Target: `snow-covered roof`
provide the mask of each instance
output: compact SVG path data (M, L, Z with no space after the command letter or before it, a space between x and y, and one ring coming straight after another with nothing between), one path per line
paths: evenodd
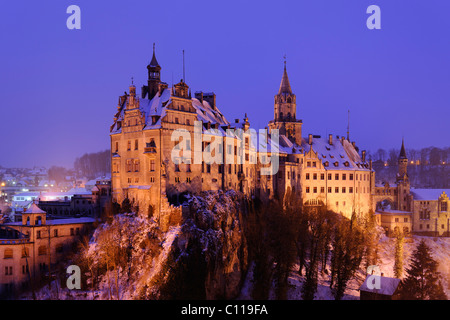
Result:
M301 147L304 149L305 153L309 152L311 148L315 152L322 163L328 162L328 168L331 170L370 170L367 162L363 162L360 156L351 143L345 139L332 138L332 144L328 143L328 139L316 136L312 136L312 144L310 145L308 139L303 138Z
M450 189L417 189L411 188L410 190L412 195L413 195L414 200L429 200L427 201L434 200L438 200L444 191L448 197L450 194Z
M167 107L172 103L172 88L167 88L159 95L155 95L151 100L144 98L137 97L135 98L138 102L140 111L145 115L145 125L144 130L156 129L161 127L161 120L166 115ZM201 101L195 98L191 98L193 108L197 114L197 120L205 123L209 122L212 124L219 124L218 130L220 130L223 135L225 133L221 126L225 126L229 124L227 120L217 107L213 107L205 100ZM117 124L114 124L111 133L120 133L122 129L117 129ZM153 124L151 117L153 116L159 116L159 119ZM123 114L125 107L119 111L118 118L124 115ZM126 99L129 99L128 95Z
M30 214L41 214L46 213L46 212L42 210L33 202L29 208L27 209L26 209L25 213Z
M373 275L374 276L371 275L367 276L363 284L361 285L360 290L361 291L369 292L384 295L392 296L395 292L401 280L397 278L393 278L381 276ZM375 288L376 281L380 280L380 284L379 289L373 288L374 289L369 289L368 285L369 281Z

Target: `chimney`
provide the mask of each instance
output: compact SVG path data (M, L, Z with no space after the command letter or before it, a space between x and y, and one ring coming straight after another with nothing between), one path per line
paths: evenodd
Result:
M366 150L362 150L362 162L366 162Z
M313 138L312 134L309 134L308 138L310 139L308 140L309 142L308 141L309 145L312 145L312 138Z
M355 141L354 142L353 140L352 145L355 149L356 144L355 146Z
M235 119L235 123L239 123L239 119Z
M345 139L343 135L341 138L341 140L342 146L344 143L344 139Z
M216 95L212 92L210 93L204 93L203 95L203 99L207 101L210 105L212 109L216 110Z
M332 134L329 134L329 137L328 142L331 146L333 143L332 144L333 137L332 139Z
M195 92L195 98L199 100L201 104L202 102L203 104L203 92L199 91L201 92Z
M369 161L370 168L371 172L373 167L372 164L372 160Z

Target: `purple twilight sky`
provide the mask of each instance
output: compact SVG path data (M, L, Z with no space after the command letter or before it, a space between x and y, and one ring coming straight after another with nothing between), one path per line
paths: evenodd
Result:
M71 167L76 156L109 148L109 130L119 97L127 89L133 76L138 89L147 81L146 67L151 58L153 41L156 45L157 58L162 68L162 80L170 84L182 78L182 50L185 49L186 81L193 91L215 91L220 109L230 122L247 112L252 128L264 128L273 117L273 97L279 88L283 67L283 55L287 55L287 68L292 88L297 97L297 117L303 120L303 133L344 135L347 127L347 110L350 109L350 135L361 149L399 148L404 135L406 148L439 147L449 146L450 130L450 0L388 0L229 1L104 1L70 0L29 1L15 0L2 3L0 25L0 85L1 91L0 166L14 167L62 165ZM81 30L70 30L66 28L67 7L73 3L81 8ZM381 9L381 30L370 30L366 27L367 7L376 3Z

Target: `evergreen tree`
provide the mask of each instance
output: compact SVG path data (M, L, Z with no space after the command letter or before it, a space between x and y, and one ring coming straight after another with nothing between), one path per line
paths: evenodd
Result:
M438 264L432 257L430 248L425 243L423 239L413 253L410 264L410 267L406 270L407 276L401 283L400 293L402 298L408 300L445 300L447 298L444 292L442 284L439 279L439 273L437 272Z
M398 232L396 235L395 257L394 270L394 274L396 278L401 278L403 273L403 247L404 237L402 233Z
M343 298L348 282L354 275L358 269L365 254L366 250L364 233L355 222L354 216L350 222L343 220L336 226L333 241L333 249L331 259L331 264L330 287L336 300L340 300Z

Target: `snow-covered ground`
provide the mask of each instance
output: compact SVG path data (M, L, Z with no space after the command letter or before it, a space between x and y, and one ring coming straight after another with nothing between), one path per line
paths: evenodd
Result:
M421 240L424 239L426 244L431 248L433 257L439 264L438 270L441 274L442 278L442 283L447 296L450 297L450 283L448 283L450 276L450 238L440 238L417 236L404 239L404 258L403 262L404 266L404 270L408 267L411 255ZM395 239L384 236L380 238L378 250L380 260L378 264L383 274L388 277L394 277L394 273ZM288 294L288 299L296 300L301 298L301 289L304 278L297 273L298 265L295 265L288 280L290 287ZM366 275L364 270L359 270L355 278L350 281L344 296L343 300L352 300L359 299L359 288L364 281ZM329 287L329 275L319 273L318 290L314 299L321 300L334 300ZM406 276L406 270L402 275Z
M431 237L413 236L415 237L405 239L403 248L404 254L404 271L408 267L411 255L421 240L424 239L426 244L431 248L433 257L439 264L438 270L441 274L442 278L442 283L447 296L450 297L450 261L450 238L435 238ZM390 277L394 277L394 268L395 244L396 240L382 235L379 240L378 247L379 261L378 265L385 276ZM288 280L289 285L288 294L288 300L301 300L301 290L304 276L298 274L299 265L295 263ZM353 279L349 281L343 300L359 300L360 295L359 290L360 286L364 282L366 275L365 271L361 269L357 273ZM329 287L329 275L319 272L318 287L315 297L316 300L335 300ZM251 299L252 281L252 267L250 267L242 288L241 293L238 299L246 300ZM269 295L272 300L275 296L273 292ZM406 276L406 270L402 275Z

